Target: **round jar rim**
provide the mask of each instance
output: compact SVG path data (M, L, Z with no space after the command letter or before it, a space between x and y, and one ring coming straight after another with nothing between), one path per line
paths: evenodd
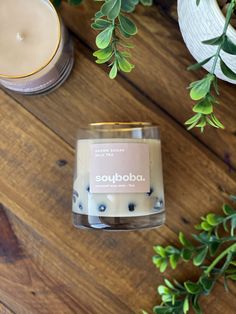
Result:
M101 122L91 123L87 126L91 129L95 129L93 130L99 129L99 131L105 131L103 132L110 131L108 132L112 131L113 128L115 130L113 131L122 130L124 131L138 129L159 128L157 127L159 126L151 122L138 121L130 122L124 122L120 121L118 122Z

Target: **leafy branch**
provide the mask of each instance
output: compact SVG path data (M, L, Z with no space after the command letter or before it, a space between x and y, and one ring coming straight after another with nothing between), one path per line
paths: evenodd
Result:
M187 68L190 70L197 70L210 61L213 60L212 67L210 73L206 75L203 79L191 83L189 87L190 91L190 95L191 99L197 101L193 108L193 112L196 114L184 123L188 126L188 130L197 127L203 132L206 125L210 125L216 128L224 128L223 124L218 120L213 112L214 106L218 104L216 96L219 96L218 82L217 78L215 74L217 64L220 62L220 66L222 71L224 75L233 80L236 80L236 73L231 70L226 64L223 59L221 53L223 51L232 55L236 55L236 44L233 43L227 35L227 31L235 9L236 5L236 0L231 0L229 5L227 11L224 28L221 35L215 38L209 40L203 41L203 44L214 46L216 46L216 53L208 58ZM197 0L197 4L198 6L201 0Z
M201 267L202 273L196 282L188 280L181 284L175 280L171 281L164 279L165 284L158 287L158 292L162 299L162 303L154 307L153 312L157 314L184 314L188 313L192 306L196 314L201 314L202 310L199 301L200 297L209 295L214 287L218 279L224 277L225 289L228 291L227 280L231 280L236 281L236 237L235 233L236 225L236 210L228 205L223 205L223 215L211 213L201 218L201 222L194 227L199 231L197 234L192 234L193 241L188 240L181 231L179 235L179 241L183 247L165 246L155 246L154 250L156 254L153 258L153 262L160 271L164 272L170 264L171 269L175 269L180 261L187 262L191 260L196 267ZM211 260L210 264L207 263L207 260ZM148 313L143 310L143 314ZM236 200L234 195L232 199Z
M99 49L93 55L97 58L96 63L101 64L109 62L111 69L109 75L110 79L114 79L119 71L127 72L131 72L134 66L130 61L131 55L129 51L133 46L126 41L137 33L137 28L135 24L125 13L130 13L134 11L136 6L139 2L138 0L104 0L100 10L95 15L92 25L93 29L100 31L96 38L96 44ZM139 1L144 5L152 5L152 0L141 0Z

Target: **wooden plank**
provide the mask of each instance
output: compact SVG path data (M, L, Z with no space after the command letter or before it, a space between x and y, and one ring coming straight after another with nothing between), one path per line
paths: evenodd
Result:
M13 314L13 312L7 307L2 303L0 301L0 314Z
M168 227L144 232L118 233L89 232L72 228L70 218L72 172L74 155L72 149L38 120L14 102L1 92L1 131L0 136L1 145L0 164L1 177L0 182L0 198L7 213L18 239L26 250L34 259L39 270L57 282L61 295L67 297L81 307L81 313L135 313L141 308L149 309L155 301L155 285L162 283L161 275L157 272L156 278L152 274L154 269L151 263L152 245L157 242L161 244L175 241L175 235ZM214 313L225 310L228 314L232 313L232 295L229 303L229 295L222 295L222 286L218 285L215 292L218 302L213 302L214 298L208 298L205 308L210 305ZM185 211L195 217L206 211L212 203L209 199L204 199L205 207L200 207L197 215L191 208L191 202L183 202ZM181 221L181 214L173 201L169 218L171 222L171 227L174 220ZM9 283L5 281L0 281L0 290L5 291L9 288ZM221 180L228 184L234 183L221 171ZM67 161L66 165L61 168L57 162L60 158ZM181 272L177 273L178 278L185 276L191 265L187 265L186 273ZM175 176L175 189L179 192L178 183ZM14 304L14 300L6 298L9 305ZM190 275L196 276L195 267ZM182 223L187 228L181 228L187 231L188 224ZM215 175L220 170L216 166ZM196 188L196 198L200 199ZM69 313L73 312L68 310L62 313ZM193 145L193 153L197 152ZM212 198L216 191L213 189Z
M133 54L133 60L136 65L135 70L131 73L124 76L130 81L141 91L151 99L156 105L169 114L175 119L182 124L192 115L191 109L192 103L189 98L186 87L190 82L199 78L205 72L195 73L186 72L186 66L194 62L183 42L181 35L178 30L177 23L160 13L155 7L151 8L147 8L139 7L133 16L133 18L137 24L139 31L138 35L132 40L136 48ZM235 104L236 91L233 85L227 84L221 81L221 105L216 108L216 113L219 119L223 121L226 127L225 131L208 128L203 135L197 129L190 132L226 162L231 170L236 167L236 131L235 127L236 113L234 108ZM91 18L97 10L99 4L87 1L77 8L71 7L65 4L61 11L66 23L75 34L87 44L94 49L96 32L90 29Z
M0 314L25 313L71 313L78 308L67 296L66 294L62 295L63 287L60 287L56 281L50 278L38 269L29 257L25 253L14 232L2 205L0 211L0 295Z

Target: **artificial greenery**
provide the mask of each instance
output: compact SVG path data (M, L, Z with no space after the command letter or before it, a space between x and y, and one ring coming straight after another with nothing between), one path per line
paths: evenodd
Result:
M127 15L133 12L138 4L149 6L153 5L153 0L94 0L101 2L100 10L95 15L92 22L91 27L99 32L96 38L96 45L99 49L92 54L96 57L96 63L101 64L107 63L110 68L109 73L109 78L114 79L119 71L126 72L131 72L134 67L131 61L130 48L134 48L128 40L137 33L137 28L134 21ZM190 91L190 98L196 102L193 108L194 116L189 119L185 122L189 130L195 127L200 128L202 132L207 124L216 128L224 128L223 124L218 120L214 113L214 107L218 104L217 97L219 95L218 80L215 74L216 67L219 61L223 73L230 79L236 80L236 75L225 63L222 57L221 52L223 51L232 55L236 55L236 44L232 42L227 35L227 31L231 21L236 5L236 0L228 0L229 4L227 11L224 28L218 37L207 40L203 42L204 44L214 46L216 49L214 54L206 59L189 67L188 70L197 70L207 63L213 60L211 71L200 80L191 83L189 87ZM64 0L73 5L79 5L83 0ZM57 7L61 4L62 0L52 0ZM204 1L209 0L195 0L197 5Z
M216 67L219 61L221 69L225 76L233 80L236 80L236 73L231 70L225 63L222 57L221 52L223 51L232 55L236 55L236 44L232 42L227 35L227 31L235 9L236 5L236 0L230 0L229 7L228 5L224 28L222 32L218 37L203 41L204 44L209 45L215 46L215 54L200 62L193 65L188 68L190 70L197 70L207 63L211 60L213 60L211 71L200 80L191 83L189 87L190 91L190 96L192 100L197 101L193 108L195 115L185 122L186 125L188 125L188 129L192 129L194 127L199 127L202 132L207 124L216 128L224 128L223 124L217 119L214 113L214 106L218 104L216 97L219 96L218 80L215 74ZM198 6L201 1L207 1L205 0L196 0Z
M162 303L154 307L153 312L157 314L186 314L192 309L198 314L203 313L199 302L202 296L208 296L212 291L216 283L220 278L224 278L224 285L226 290L228 290L227 281L229 280L236 281L236 237L235 233L236 225L236 209L228 205L224 205L222 216L211 212L201 219L200 224L196 225L197 234L192 234L193 241L188 240L182 232L179 233L179 240L182 247L177 247L169 245L165 247L157 245L153 248L156 254L153 258L153 262L162 273L166 271L168 264L174 270L181 261L185 262L192 261L193 265L200 268L203 271L197 281L188 280L182 283L175 280L171 281L164 279L165 284L158 286L158 292L162 299ZM232 196L232 199L236 200L236 196ZM145 310L143 314L147 313Z

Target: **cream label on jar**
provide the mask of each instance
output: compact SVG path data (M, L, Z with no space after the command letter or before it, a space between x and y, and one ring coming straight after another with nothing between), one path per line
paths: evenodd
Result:
M149 148L148 144L142 143L107 143L103 144L91 144L90 167L90 193L145 193L150 191L150 173L149 152Z

